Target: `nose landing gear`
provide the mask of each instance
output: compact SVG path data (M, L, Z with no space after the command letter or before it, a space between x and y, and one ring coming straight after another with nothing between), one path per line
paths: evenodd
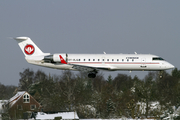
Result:
M162 79L163 77L163 75L164 71L159 71L159 78Z

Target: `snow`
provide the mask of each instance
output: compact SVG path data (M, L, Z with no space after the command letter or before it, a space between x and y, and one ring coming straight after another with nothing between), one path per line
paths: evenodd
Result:
M10 102L17 98L18 97L23 95L26 91L21 91L23 92L17 92L17 94L11 98L10 98L9 102Z
M119 119L79 119L82 120L156 120L154 119L133 119L125 118L121 118Z
M11 104L9 104L11 108L14 104L15 103L22 97L20 96L23 96L26 92L27 91L22 91L20 92L19 92L14 96L11 98L10 98L9 102Z
M36 119L42 119L40 120L50 119L54 119L56 117L62 117L62 119L79 119L79 117L78 117L76 112L67 112L59 113L51 114L47 114L42 112L38 112L36 116Z
M0 100L0 114L3 113L5 108L2 107L8 103L8 100Z
M119 119L79 119L79 120L156 120L156 119L129 119L129 118L119 118ZM49 118L38 119L36 118L36 120L51 120L51 118L49 119ZM34 119L28 119L28 120L34 120ZM19 119L19 120L24 120L24 119ZM71 118L71 119L74 119L74 118ZM67 120L70 120L70 119L67 119ZM172 120L171 118L170 120ZM61 118L64 119L64 118ZM54 118L53 119L54 119ZM65 119L66 119L66 118ZM76 119L76 118L75 118Z
M38 112L36 116L36 119L42 120L46 120L49 119L47 120L54 119L56 117L62 117L62 119L69 119L67 120L72 119L78 119L80 118L78 117L76 112L67 112L59 113L51 114L47 114L42 112ZM125 118L113 119L79 119L81 120L143 120L141 119L131 119L127 118L123 117ZM145 120L155 120L153 119L142 119Z
M150 107L150 111L152 111L156 109L159 109L160 111L160 107L161 107L159 103L160 102L153 102L149 103L149 106L147 107ZM138 102L137 105L139 105L139 109L141 110L141 114L145 114L146 110L146 103L144 102Z

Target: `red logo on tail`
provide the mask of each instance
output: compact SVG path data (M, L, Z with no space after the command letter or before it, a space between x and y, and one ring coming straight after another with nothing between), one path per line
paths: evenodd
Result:
M35 49L33 45L29 44L25 46L24 49L25 53L28 55L32 55L34 53Z

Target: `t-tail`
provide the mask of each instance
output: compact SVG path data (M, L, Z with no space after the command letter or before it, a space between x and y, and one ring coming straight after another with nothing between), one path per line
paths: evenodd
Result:
M16 37L15 39L18 43L18 44L21 49L23 53L26 57L29 56L37 56L45 54L37 47L37 45L28 37Z
M18 44L22 51L25 56L25 60L26 59L28 63L39 65L41 65L41 63L45 56L50 55L50 53L43 53L32 40L28 37L15 37L17 38L13 38L18 42Z

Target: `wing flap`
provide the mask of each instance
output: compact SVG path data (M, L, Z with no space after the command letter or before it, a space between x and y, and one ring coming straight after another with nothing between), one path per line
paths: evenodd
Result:
M73 65L73 68L79 70L80 71L84 71L88 72L96 70L95 68L85 66L77 65Z
M109 70L112 68L106 67L92 67L83 65L71 64L70 65L74 66L72 68L76 69L80 71L84 71L89 72L96 71L97 72L99 70Z

